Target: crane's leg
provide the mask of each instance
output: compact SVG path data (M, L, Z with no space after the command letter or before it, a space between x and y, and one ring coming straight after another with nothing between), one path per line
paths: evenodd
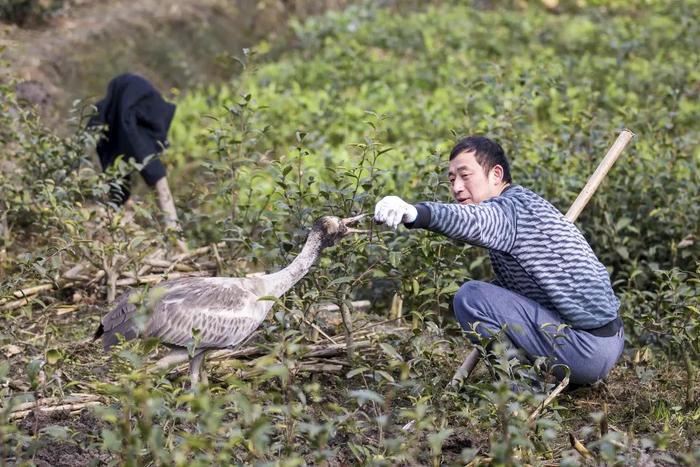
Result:
M158 360L155 364L156 369L163 370L167 369L171 366L179 363L183 363L188 360L188 353L186 349L173 349L170 353Z
M206 351L205 351L203 352L202 353L202 363L200 367L200 380L204 385L208 386L209 383L208 378L208 374L205 363L205 355Z
M190 361L189 370L192 387L192 389L195 389L200 381L201 376L203 372L203 365L206 353L205 351L199 351ZM207 382L206 378L202 378L202 382Z

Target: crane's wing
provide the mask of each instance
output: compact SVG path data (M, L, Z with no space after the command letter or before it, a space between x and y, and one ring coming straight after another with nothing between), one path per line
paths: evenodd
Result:
M157 286L163 288L162 296L157 299L152 308L152 314L148 317L143 335L158 338L165 343L178 346L189 346L197 334L197 348L221 348L235 345L249 336L259 325L272 302L258 300L258 282L245 279L221 278L184 278L162 283ZM139 334L136 318L136 306L122 296L115 307L103 320L96 337L102 336L105 350L118 342L117 334L121 334L128 340Z

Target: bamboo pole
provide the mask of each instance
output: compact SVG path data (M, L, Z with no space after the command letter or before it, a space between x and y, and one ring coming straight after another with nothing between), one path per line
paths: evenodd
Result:
M562 380L559 384L549 395L531 414L528 419L528 424L533 424L539 415L556 397L559 394L568 386L569 382L569 377L567 374Z
M618 137L596 169L564 217L573 223L576 220L591 198L611 168L634 135L630 130L626 129L620 133Z

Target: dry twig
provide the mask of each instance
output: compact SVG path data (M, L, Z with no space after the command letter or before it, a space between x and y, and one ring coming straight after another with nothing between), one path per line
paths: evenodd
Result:
M574 449L585 458L592 458L593 456L591 452L570 432L569 435L569 440L572 447Z
M212 352L207 358L210 362L219 360L243 357L258 357L266 354L265 349L260 346L249 346L244 348L232 349L225 349ZM311 345L307 347L308 352L300 356L301 359L333 357L343 355L346 351L347 347L345 343L339 343L337 344ZM187 355L175 356L169 363L176 366L171 369L171 373L178 374L185 372L188 366L182 364L187 362L189 358ZM369 340L356 341L353 345L356 349L369 347L371 344ZM147 371L152 371L157 368L155 364L149 367Z
M83 409L83 408L102 404L100 395L86 394L75 393L65 398L45 398L30 402L21 403L11 409L8 419L13 420L22 419L30 413L37 411L41 413L48 413L62 411L74 412Z
M191 261L194 258L214 251L218 254L218 248L225 246L225 242L221 242L193 250L185 254L178 255L171 260L162 259L163 251L159 249L148 255L143 261L143 265L136 273L129 271L120 272L124 267L117 267L116 261L124 262L127 258L121 257L112 258L111 264L105 261L98 267L85 263L81 263L74 265L55 282L40 284L23 288L15 291L0 300L0 311L12 310L28 304L40 294L70 287L76 287L87 288L101 282L107 277L108 296L111 298L115 293L117 287L145 284L153 284L165 279L194 276L210 276L216 271L216 262L208 261L199 264ZM151 270L151 275L143 275ZM182 262L190 260L189 264Z

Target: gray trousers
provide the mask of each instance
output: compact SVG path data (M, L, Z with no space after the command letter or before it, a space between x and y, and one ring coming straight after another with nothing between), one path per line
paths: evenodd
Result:
M559 315L534 301L516 293L489 283L478 281L470 281L461 286L454 299L454 308L456 316L464 330L471 331L474 324L478 333L485 337L490 337L506 326L505 333L513 344L524 352L531 361L538 357L550 357L553 364L566 364L570 369L570 381L575 384L589 384L602 379L609 373L621 355L624 345L624 336L622 328L612 337L597 337L585 331L568 328L558 329L563 320ZM563 373L559 371L554 372L561 380Z

